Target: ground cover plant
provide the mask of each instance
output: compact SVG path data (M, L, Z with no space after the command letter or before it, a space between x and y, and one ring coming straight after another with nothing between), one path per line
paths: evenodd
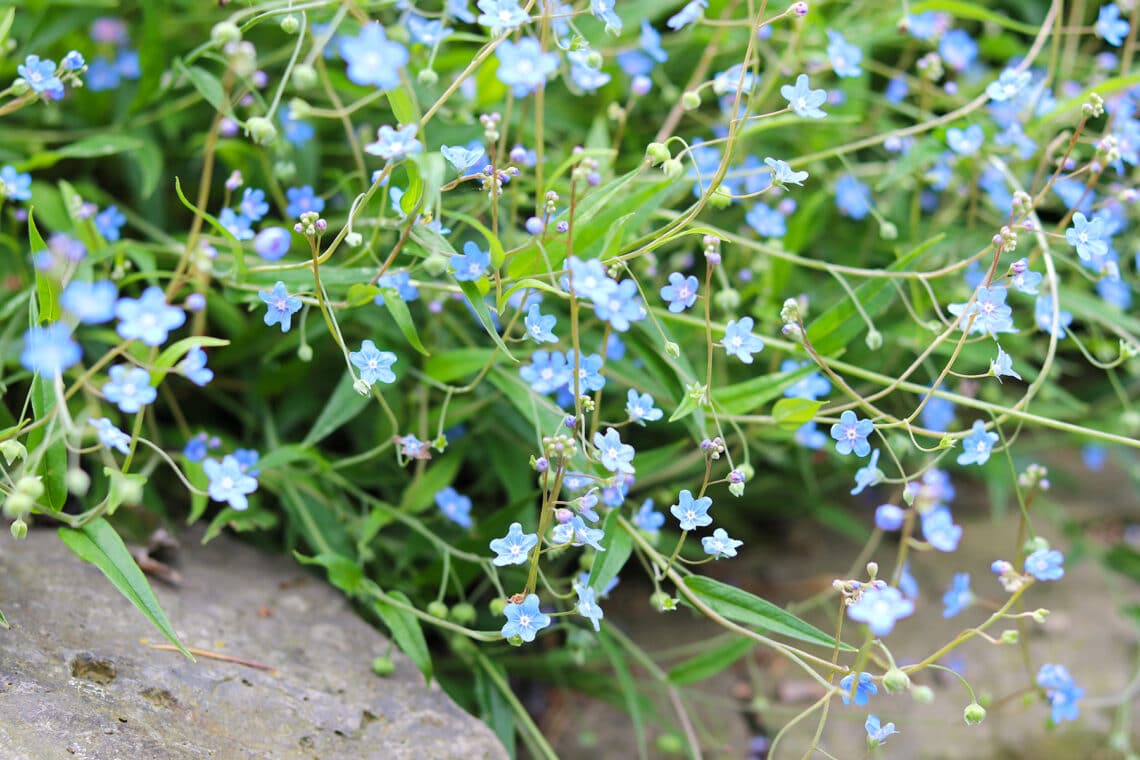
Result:
M42 3L0 14L1 100L0 492L13 537L42 522L96 566L176 645L182 646L119 535L185 522L262 537L323 570L424 672L490 725L512 751L555 755L512 687L522 678L563 683L610 699L629 716L628 754L698 756L711 740L687 715L686 689L762 647L787 659L821 695L755 750L756 757L888 755L898 725L874 701L882 691L929 699L925 679L968 641L1003 648L1026 676L1017 694L990 695L961 674L961 704L946 705L947 719L975 724L1024 696L1050 727L1082 718L1081 660L1032 662L1025 637L1049 615L1049 590L1077 560L1140 576L1136 536L1126 533L1106 549L1050 545L1042 525L1064 526L1064 505L1051 502L1041 440L1083 449L1089 468L1135 462L1140 322L1134 312L1140 85L1135 63L1139 4L1071 2L818 2L609 0L140 3ZM760 525L804 520L867 542L855 567L835 567L833 588L790 611L707 572L746 555ZM920 604L911 565L953 562L964 532L954 517L956 487L976 482L1021 518L1001 558L959 571L940 604ZM703 615L730 633L681 662L659 663L606 618L607 598L618 581L646 585L645 601L664 616ZM922 613L946 618L925 659L896 663L890 633ZM834 710L862 710L867 744L824 747L823 727ZM1113 748L1129 754L1127 694L1091 700L1117 717ZM819 726L808 746L782 745L786 730L808 720ZM650 703L649 693L668 694L671 714Z

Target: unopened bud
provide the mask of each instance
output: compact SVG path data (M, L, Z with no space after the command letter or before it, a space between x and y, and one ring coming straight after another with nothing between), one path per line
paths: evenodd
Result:
M377 675L381 677L386 677L391 675L395 670L395 665L393 661L390 657L383 656L374 658L371 664L372 671Z
M239 27L235 24L229 21L223 21L214 25L210 34L211 42L216 45L221 46L242 40L242 33Z
M934 698L934 692L930 687L923 685L912 687L910 692L914 701L920 704L929 704L933 702Z
M681 98L681 104L684 109L689 111L694 110L700 107L702 102L700 95L696 92L690 91L684 93Z
M0 456L3 456L6 464L11 465L14 461L26 458L27 452L26 447L20 442L12 439L0 442Z
M675 179L681 176L684 172L684 168L682 162L677 159L671 158L662 162L662 170L666 178L671 179Z
M447 606L443 601L436 600L429 603L426 608L429 615L441 619L445 619L449 612L448 604Z
M272 142L276 139L277 133L276 128L269 119L262 117L252 117L246 121L246 132L256 144L265 145Z
M295 15L289 14L282 18L279 24L282 31L289 35L296 34L300 26L300 23Z
M892 667L884 676L883 683L888 693L894 693L906 690L910 685L910 680L906 673L896 667Z
M977 725L984 721L986 715L986 711L979 703L974 702L967 706L964 711L964 719L967 725Z
M26 522L22 519L18 518L10 525L10 530L12 537L16 540L22 540L26 537L28 528Z

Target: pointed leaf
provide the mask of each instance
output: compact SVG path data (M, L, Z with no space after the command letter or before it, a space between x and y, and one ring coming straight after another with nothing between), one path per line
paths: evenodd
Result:
M783 430L794 431L814 419L823 402L802 398L784 398L775 404L773 410L773 418L777 426Z
M756 642L747 638L734 637L725 644L705 651L679 664L670 670L667 676L669 682L679 687L701 681L726 669L756 646Z
M632 538L619 522L621 512L616 509L610 512L604 523L604 536L601 543L605 551L595 555L587 586L600 594L619 573L626 563L632 552Z
M376 611L390 631L395 642L402 652L409 657L425 677L425 682L430 684L433 671L431 656L419 620L412 614L381 599L376 599L373 604ZM411 602L407 596L398 591L390 591L388 596L406 605L411 606Z

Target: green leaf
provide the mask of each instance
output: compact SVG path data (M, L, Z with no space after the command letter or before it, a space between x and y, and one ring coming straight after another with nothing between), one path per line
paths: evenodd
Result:
M409 215L416 211L423 196L424 185L418 165L413 161L406 161L403 165L408 176L407 189L401 197L399 205L404 214Z
M677 686L684 686L701 681L726 669L756 646L756 642L747 638L734 637L723 645L704 651L672 668L668 673L667 680Z
M360 283L355 283L350 286L347 292L346 299L348 307L358 307L372 302L376 296L381 295L382 290L379 286Z
M404 490L399 506L401 512L416 514L434 505L434 495L443 488L453 483L459 468L463 461L462 456L447 456L434 461L418 476L413 479Z
M62 289L61 283L48 272L36 268L35 275L37 303L40 322L52 323L59 319L61 312L59 300ZM36 225L34 217L34 208L28 208L28 226L30 250L33 255L48 248Z
M497 332L486 303L474 282L464 282L458 283L475 312L482 326L508 358L517 363L518 361L512 354Z
M683 582L706 605L720 615L733 621L801 641L834 649L836 640L823 631L770 602L736 587L702 576L688 576ZM852 647L840 642L841 651L857 651Z
M230 104L225 97L225 92L222 84L215 76L204 69L196 66L187 67L181 60L176 58L174 62L174 68L186 77L194 87L214 109L227 115L231 114Z
M479 371L489 362L495 350L484 348L467 348L452 350L435 354L425 362L424 373L440 382L448 383L460 378L472 375Z
M173 367L194 347L209 348L226 346L230 344L230 340L205 336L192 336L178 341L164 349L154 363L154 369L160 372L165 371Z
M419 337L413 320L406 302L400 297L395 289L386 289L384 305L411 346L422 355L430 356L429 352L424 346Z
M604 534L601 544L606 551L595 554L587 586L600 594L606 587L620 572L632 553L632 538L620 523L620 511L615 509L610 512L604 523Z
M781 395L786 388L796 381L812 372L814 367L806 366L791 371L776 373L762 376L728 386L713 389L712 398L716 409L725 414L750 414L761 408L772 399Z
M804 398L785 398L774 404L772 416L776 424L781 430L794 431L814 419L823 402Z
M381 599L375 599L374 608L390 631L395 642L402 652L411 659L424 676L427 684L431 682L433 670L431 656L423 633L418 618L414 615ZM413 606L408 597L399 591L390 591L388 596L408 606Z
M687 416L700 408L700 404L694 396L687 393L669 419L668 422L674 422Z
M142 148L144 142L140 138L126 134L110 131L106 131L74 142L54 152L58 158L95 158L137 151Z
M1124 544L1117 544L1107 551L1103 558L1105 565L1112 570L1136 581L1140 581L1140 553Z
M329 553L322 553L312 557L308 557L295 551L293 556L304 565L319 566L325 568L329 582L334 586L351 597L361 590L364 580L363 570L357 562L342 555Z
M2 627L9 630L10 626L3 613L0 609L0 627Z
M387 91L388 102L399 124L403 125L416 124L419 120L419 111L411 93L405 88L397 88Z
M193 657L181 643L156 598L146 578L114 528L104 518L97 518L81 528L60 527L57 532L64 544L81 559L98 567L124 597L149 619L176 648L192 661Z
M988 9L986 6L960 0L928 0L911 6L910 13L915 15L928 11L941 11L960 18L991 23L1027 35L1036 36L1040 30L1039 25L1027 24L1013 20L1004 15Z
M63 507L67 497L66 479L67 463L67 451L64 436L57 436L53 439L47 436L59 426L53 421L33 429L28 435L26 446L33 456L36 450L45 447L36 467L36 474L40 477L44 490L44 496L50 509L58 511ZM31 395L34 419L43 420L54 411L57 400L51 381L37 373L33 378L31 386Z
M505 252L500 240L490 229L473 217L463 213L449 211L449 217L453 217L469 225L481 233L488 244L492 267L499 268L505 260ZM499 307L505 300L504 296L504 301L500 302Z
M341 378L309 432L302 441L302 445L311 446L322 440L361 412L368 403L368 398L363 397L354 390L351 376L346 373Z

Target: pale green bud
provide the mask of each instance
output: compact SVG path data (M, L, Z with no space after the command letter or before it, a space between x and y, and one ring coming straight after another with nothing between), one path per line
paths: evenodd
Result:
M662 170L667 179L675 179L681 176L684 172L684 168L682 162L677 159L670 158L662 163Z
M277 129L269 119L262 117L252 117L246 121L246 133L256 144L265 145L273 142L277 136Z
M211 42L216 45L220 46L242 40L242 33L239 27L231 21L223 21L214 25L210 34Z
M292 71L292 82L295 87L302 90L312 88L318 83L319 79L316 69L311 65L302 63L295 66Z
M700 107L702 102L701 96L696 92L690 91L684 93L681 98L681 104L684 109L689 111L694 110Z
M27 452L26 447L20 442L16 440L7 440L0 443L0 456L3 456L7 465L11 465L14 461L26 458Z
M658 165L670 159L671 154L668 148L664 143L656 142L651 142L646 149L646 154L651 160L654 166Z
M289 14L282 18L279 25L282 31L289 35L296 34L300 27L300 23L295 15Z
M967 706L964 711L964 720L967 725L977 725L984 721L986 714L986 710L980 705L975 702Z

